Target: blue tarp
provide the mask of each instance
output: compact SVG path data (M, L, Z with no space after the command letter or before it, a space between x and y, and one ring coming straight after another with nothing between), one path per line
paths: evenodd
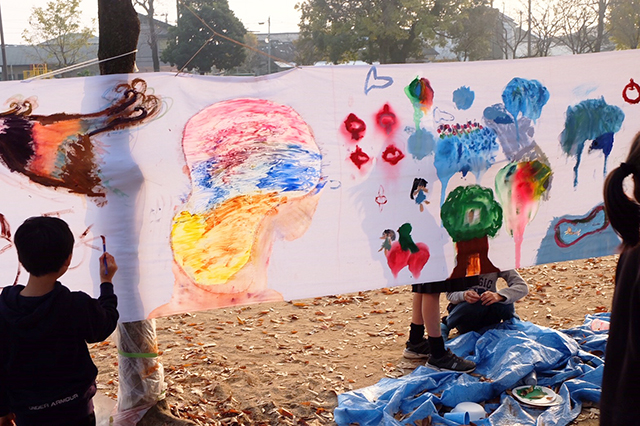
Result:
M600 328L610 320L610 313L587 315L583 325L567 330L559 331L514 319L480 333L473 332L464 334L448 342L447 346L458 355L475 361L477 365L474 375L449 372L439 372L421 365L408 375L395 379L386 378L371 386L338 395L338 406L334 411L334 419L338 425L345 426L355 423L361 426L414 425L416 421L431 416L432 424L452 426L457 424L441 416L460 402L469 401L483 404L489 416L483 420L474 422L479 426L516 425L566 425L580 414L583 401L599 402L604 363L603 358L608 331ZM560 405L547 408L534 408L522 406L505 391L522 384L521 380L533 370L537 371L538 385L557 389L563 401Z

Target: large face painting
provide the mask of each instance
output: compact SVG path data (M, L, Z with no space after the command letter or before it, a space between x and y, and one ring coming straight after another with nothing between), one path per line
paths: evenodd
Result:
M603 210L602 187L607 171L624 160L631 140L640 129L640 90L636 51L523 60L467 63L309 67L261 78L180 76L165 74L142 74L0 84L0 99L6 103L0 114L0 182L4 201L1 206L0 286L26 282L26 273L19 267L11 235L25 218L36 215L55 215L68 221L76 237L72 268L61 280L71 288L97 295L98 261L104 237L120 268L114 279L123 321L225 306L344 293L389 286L438 281L506 269L614 253L619 243Z

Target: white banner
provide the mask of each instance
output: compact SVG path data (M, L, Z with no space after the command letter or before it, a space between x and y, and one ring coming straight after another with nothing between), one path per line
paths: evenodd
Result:
M138 74L0 84L0 101L6 101L0 121L0 174L3 249L0 255L1 285L26 282L26 272L20 271L11 235L25 218L36 215L57 215L68 222L77 238L71 270L60 280L70 288L98 294L98 258L102 252L101 235L121 268L114 278L122 321L225 306L283 299L287 300L453 278L501 269L612 254L619 243L602 209L602 185L607 171L625 159L631 139L640 129L639 52L627 51L540 59L463 63L309 67L261 78L181 76L169 74Z

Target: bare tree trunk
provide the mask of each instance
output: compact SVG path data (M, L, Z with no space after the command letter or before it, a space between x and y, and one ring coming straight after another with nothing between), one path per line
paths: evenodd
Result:
M595 43L593 52L601 52L602 43L604 36L604 27L607 4L607 0L598 0L598 11L597 30L597 34Z
M164 383L164 376L160 374L161 366L156 358L158 350L155 320L143 320L138 322L119 323L117 330L119 357L119 369L120 385L118 399L118 409L122 409L121 400L125 400L124 409L134 409L141 406L146 407L144 416L137 425L192 425L194 423L177 419L171 415L168 405L160 395L159 389ZM126 54L136 50L140 31L140 22L131 0L98 0L99 36L98 58L101 60L125 55L116 59L109 60L100 63L100 75L127 73L134 73L136 53ZM122 382L127 380L126 391L127 395L121 395L123 391Z
M160 72L160 67L158 51L158 47L156 30L154 16L154 0L149 0L149 5L147 13L149 29L149 43L151 50L152 55L153 67L154 72Z
M98 58L101 60L118 56L136 50L140 31L140 23L135 10L130 0L98 0L99 38ZM136 53L100 63L100 71L101 75L134 72Z

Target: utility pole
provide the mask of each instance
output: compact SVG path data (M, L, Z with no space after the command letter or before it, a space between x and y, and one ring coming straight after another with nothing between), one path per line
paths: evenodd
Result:
M526 56L531 57L532 53L531 46L531 39L532 33L531 35L532 15L532 11L531 13L532 5L532 0L528 0L528 55Z
M270 23L270 15L268 18L268 36L267 40L268 44L268 56L269 54L268 63L268 74L272 73L271 72L271 42Z
M267 26L268 24L268 34L266 40L267 46L268 60L267 58L268 64L268 74L272 73L271 72L271 42L270 21L270 17L268 17ZM260 22L257 24L261 25L264 25L264 22Z
M0 44L2 59L2 81L7 81L8 79L8 68L6 56L6 52L4 36L1 13L0 11Z

